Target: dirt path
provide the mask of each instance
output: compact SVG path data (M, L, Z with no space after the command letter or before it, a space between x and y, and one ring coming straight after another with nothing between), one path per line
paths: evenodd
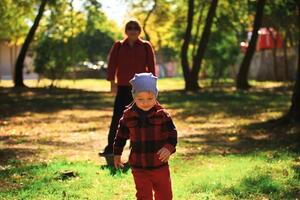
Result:
M105 145L106 139L106 131L110 117L107 111L62 110L62 111L50 114L45 114L27 113L23 116L12 117L9 121L1 121L0 135L1 141L1 156L0 163L4 164L13 159L29 162L48 160L59 157L71 159L91 160L100 161L96 153Z
M47 162L55 158L74 160L90 160L103 165L105 160L98 157L98 152L106 146L107 134L112 113L112 95L106 92L98 92L69 89L58 89L53 91L39 88L22 91L18 93L4 90L0 91L0 99L4 102L0 108L0 165L4 167L10 164L24 164L34 162ZM279 117L282 113L277 107L249 115L237 115L233 114L229 115L224 111L236 109L233 103L230 108L223 110L210 110L217 108L208 104L208 108L202 107L197 113L183 114L189 110L179 107L166 109L171 113L178 131L179 140L181 144L176 151L188 155L195 153L216 153L220 154L239 153L255 149L261 146L265 146L277 140L278 144L283 144L282 140L274 137L288 131L291 136L296 135L300 129L273 129L260 126L268 119ZM182 98L180 93L167 93L164 97L177 98ZM190 99L195 105L199 104L198 100ZM210 97L212 95L209 91L206 95ZM226 98L236 98L236 96L229 96ZM251 124L256 124L254 129ZM225 105L219 104L219 108ZM183 104L185 100L181 99ZM124 152L128 154L128 150Z
M21 116L15 116L5 121L1 121L0 133L1 145L0 164L5 165L15 161L23 163L34 162L46 162L55 158L66 158L72 160L91 160L97 163L103 164L105 160L98 157L97 153L105 147L107 139L107 133L111 117L112 110L89 110L73 109L71 110L64 110L50 114L46 113L40 114L28 112ZM177 126L180 142L188 144L199 144L197 148L192 147L191 149L184 147L179 147L178 151L182 153L186 151L190 153L194 152L209 152L222 153L238 151L232 147L238 141L242 131L233 123L231 119L221 121L217 118L203 119L203 123L194 122L192 118L187 119L183 122L176 117L174 120ZM264 139L269 136L263 133L252 135L259 139ZM171 114L176 116L176 110L170 110ZM124 154L128 154L128 150Z
M2 166L13 162L27 163L34 162L46 162L55 158L66 158L72 160L91 160L98 163L104 163L104 159L98 157L98 152L104 148L107 143L107 134L112 113L112 110L89 110L73 109L71 110L64 110L53 113L37 113L27 112L19 116L15 116L5 120L0 121L0 145L1 149L0 154L0 163ZM193 129L187 126L183 127L181 122L178 128L179 137L187 136L193 133ZM128 153L128 144L127 146L124 158Z

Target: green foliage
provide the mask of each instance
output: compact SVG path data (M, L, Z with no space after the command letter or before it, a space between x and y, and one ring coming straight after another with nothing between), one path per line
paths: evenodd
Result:
M39 41L36 47L36 53L37 53L35 62L36 68L36 72L53 80L62 78L68 70L69 71L80 62L87 60L94 62L101 60L106 60L109 51L115 39L119 37L120 33L117 29L115 24L108 20L101 9L101 6L93 1L86 1L84 5L85 12L83 11L75 11L67 1L57 1L50 6L49 14L44 22L43 26L40 28Z
M36 65L35 71L40 74L53 80L60 79L64 76L68 68L75 62L80 60L83 58L84 52L80 51L80 48L76 48L76 54L73 54L74 57L71 57L70 51L74 50L74 44L71 39L67 43L62 40L58 40L51 37L44 37L37 47L36 50L37 53L35 61L35 67Z
M38 37L39 39L39 43L37 43L35 48L36 52L35 67L35 71L40 74L53 80L60 79L64 76L67 70L73 65L82 59L82 55L85 55L79 47L74 37L84 30L85 22L83 13L74 11L67 1L63 0L58 0L51 3L49 9L49 13L44 21L44 24L40 27L41 31Z
M221 1L217 10L217 14L210 38L209 43L205 57L204 69L209 77L216 79L228 77L228 68L236 63L236 59L240 52L239 43L245 39L245 31L247 27L249 22L246 20L247 16L243 13L242 15L241 11L245 12L245 5L241 2L236 1L231 3Z
M211 33L211 35L209 48L207 49L204 66L203 66L208 76L214 79L223 78L228 77L228 68L232 65L234 65L236 61L236 57L239 53L239 49L235 47L237 47L238 43L235 38L233 34L226 34L225 32L215 31Z
M0 19L1 23L0 36L0 40L2 39L19 44L19 43L23 42L24 39L27 33L30 26L29 25L32 21L34 17L34 8L31 3L35 3L35 1L19 0L1 0L0 3Z
M272 27L276 29L282 35L285 40L287 44L287 46L296 46L297 36L298 38L299 33L299 29L297 21L298 17L297 16L296 0L274 0L272 1L268 1L268 3L265 10L264 16L263 25L267 27Z
M88 35L92 35L95 31L100 31L108 35L115 40L117 39L121 39L122 37L122 33L119 28L116 24L115 22L108 20L107 16L104 13L101 7L101 4L96 1L92 0L88 1L85 1L84 8L87 14L86 15L86 32L88 32Z
M256 1L248 1L220 0L218 6L215 20L203 63L203 69L209 77L215 78L228 77L228 67L236 63L240 50L240 42L247 40L247 32L251 31L255 14ZM173 48L172 57L179 61L182 41L187 22L187 1L178 0L180 1L165 0L163 1L157 1L157 6L155 11L153 12L147 25L147 29L150 35L151 41L158 50L159 53L164 55L165 51L160 49ZM278 28L281 34L287 37L287 41L289 46L296 44L298 32L296 10L295 5L297 1L291 0L271 0L266 2L263 26ZM196 45L203 30L204 25L210 1L199 1L195 0L195 11L193 28L192 33L192 40L188 54L189 60L192 60L192 57L195 52ZM133 15L143 22L154 1L146 0L139 0L137 1L131 1L133 10ZM160 40L157 40L157 35L161 35ZM200 16L200 24L197 23ZM165 56L169 59L168 55Z
M47 43L43 40L63 41L59 43L68 44L66 55L72 60L66 64L75 65L78 61L85 60L93 61L106 59L109 49L114 40L121 39L123 31L114 22L110 21L104 13L101 6L101 1L91 0L84 0L80 10L74 10L70 4L72 0L50 0L37 32L33 46L37 47ZM247 36L247 32L251 30L255 13L255 9L256 1L249 1L219 0L217 11L209 43L207 47L202 69L207 72L208 76L213 78L222 77L227 77L227 71L228 67L236 62L236 58L240 51L239 43L246 40ZM162 62L173 61L180 62L180 53L183 37L187 22L187 1L181 0L159 0L154 11L148 20L146 28L155 49L159 54ZM40 1L34 0L27 1L25 0L2 0L0 3L0 19L2 28L0 30L0 39L4 39L11 43L18 44L22 43L32 23L38 8ZM288 46L295 46L297 43L297 38L299 31L296 20L297 20L296 1L292 0L268 0L264 10L264 15L263 26L269 27L273 27L280 31ZM195 51L197 42L202 32L210 1L205 1L195 0L195 11L193 28L192 33L192 42L188 54L190 61ZM138 18L142 24L153 5L154 1L150 0L123 0L119 3L127 3L132 12L127 15ZM42 71L40 65L37 71ZM40 59L43 56L37 55ZM201 16L201 21L197 21ZM45 48L38 47L40 50ZM55 42L56 45L60 42Z
M180 26L184 24L175 22L179 16L180 18L181 14L177 9L178 1L168 0L161 0L157 2L156 8L151 15L147 23L146 29L150 37L151 42L156 50L159 51L161 57L163 61L167 61L174 60L179 61L179 57L178 57L180 49L180 45L181 41L174 37L174 33L180 30ZM153 1L146 0L140 0L131 2L131 7L133 11L130 16L137 18L141 22L142 26L146 17L148 13L153 7ZM177 17L173 16L177 14Z
M111 36L106 33L101 31L102 30L95 30L95 31L88 33L90 32L83 32L79 34L76 38L77 41L81 48L81 49L85 51L86 57L89 61L94 62L101 60L106 60L107 58L108 53L114 42L114 40Z

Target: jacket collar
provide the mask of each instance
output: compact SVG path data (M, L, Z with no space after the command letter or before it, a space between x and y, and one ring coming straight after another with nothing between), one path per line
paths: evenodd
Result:
M136 45L137 44L143 44L143 42L139 37L135 42L134 44ZM128 38L126 38L122 40L122 43L128 45L129 45L129 43Z
M130 112L130 116L134 116L139 117L139 115L137 109L138 109L135 103L136 102L133 102L127 106L126 109L127 110L131 111ZM161 105L160 105L158 101L156 101L156 104L148 111L147 112L147 117L151 117L151 116L155 115L155 113L159 110L163 109Z

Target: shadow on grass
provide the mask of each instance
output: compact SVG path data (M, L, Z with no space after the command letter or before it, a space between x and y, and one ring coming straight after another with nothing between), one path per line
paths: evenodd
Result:
M11 165L4 168L0 168L0 183L2 187L0 187L0 198L1 196L1 192L7 192L7 194L12 194L22 199L33 199L32 195L33 196L40 193L44 189L48 187L53 187L53 190L60 189L59 185L63 185L62 181L68 181L72 179L84 179L87 173L91 171L96 173L96 167L92 164L84 162L55 161L50 163L42 162L35 164L24 165L16 166ZM56 199L61 199L59 198L53 198ZM22 196L23 198L19 197ZM20 194L23 193L23 195Z
M293 167L293 169L295 173L295 178L299 180L300 180L300 162L299 160L297 165L296 163Z
M300 123L298 122L290 122L286 123L284 118L279 118L279 119L262 122L252 123L248 125L243 127L243 129L247 130L249 132L264 132L269 134L273 141L275 141L276 146L280 148L281 147L290 147L288 148L296 153L300 153Z
M203 90L195 93L190 92L178 91L168 91L160 93L159 98L160 102L167 105L167 108L178 109L178 117L184 119L190 116L197 116L202 115L207 116L214 113L224 113L228 116L239 116L246 117L250 116L254 114L258 114L266 111L272 109L272 111L281 111L287 109L290 102L290 92L285 90L255 90L248 92L229 90L230 91L222 90Z
M261 90L257 89L249 92L217 89L204 89L198 92L188 92L176 90L170 91L161 91L159 97L159 101L164 104L169 108L176 109L180 109L179 117L184 118L195 115L208 115L212 113L225 113L229 116L242 116L246 117L267 110L265 109L281 110L289 104L290 97L290 91L285 88L276 88L278 89ZM113 105L113 96L107 92L96 92L77 89L59 88L28 88L22 89L4 88L0 88L0 99L1 105L0 110L1 114L0 118L10 117L27 112L38 112L36 113L54 112L65 109L79 108L80 109L111 109Z
M290 135L282 134L283 132L276 133L269 130L260 135L256 132L252 133L248 131L244 133L238 134L219 133L215 134L214 133L196 134L180 137L179 140L182 146L188 149L190 151L184 151L184 157L189 158L198 155L207 155L211 154L216 155L222 155L224 156L232 154L245 154L250 153L256 151L275 150L280 150L284 149L297 154L300 152L299 143L299 136L295 134Z
M300 152L300 123L284 123L280 120L271 120L269 121L253 123L240 127L236 133L236 130L224 129L210 128L206 131L181 137L179 140L183 146L191 150L183 154L188 157L200 154L220 154L224 156L228 154L243 154L255 151L274 150L280 150L284 149L289 151L298 155Z
M12 165L10 165L5 168L1 168L0 171L0 182L2 187L0 187L0 192L19 189L28 187L28 188L32 185L30 184L23 184L23 181L27 182L31 181L33 177L35 177L38 172L42 170L46 170L48 166L46 163L41 163L33 165L27 165L25 166L21 165L19 166L20 163L9 163ZM19 162L16 160L14 160L10 162ZM19 180L22 179L22 182Z
M263 194L268 195L271 193L277 192L280 188L275 184L270 176L266 175L259 175L261 176L251 177L247 177L242 180L239 184L240 185L233 186L229 188L224 189L222 192L223 195L229 195L238 199L247 199L250 195L253 197Z
M3 166L8 165L16 165L20 164L20 160L19 162L20 157L33 157L39 153L39 151L35 149L25 148L1 148L0 151L0 168L3 164Z
M100 169L103 170L109 170L109 172L111 176L115 176L123 173L127 173L129 171L130 167L128 163L125 163L123 168L117 169L113 166L109 165L104 165L100 166Z
M222 194L229 195L236 198L241 199L247 199L251 196L256 199L261 199L265 194L272 199L297 199L300 194L300 189L297 187L298 183L292 180L287 180L281 179L283 180L275 179L273 178L268 171L263 172L259 170L256 170L249 173L249 176L244 177L237 185L227 188L222 191Z
M87 145L83 142L72 142L58 141L54 141L49 139L37 138L34 142L34 146L33 143L32 138L29 137L31 136L25 135L14 135L10 136L0 136L0 140L2 144L3 145L8 148L1 148L0 151L0 166L4 166L10 164L17 164L21 161L18 160L25 160L28 158L37 158L41 152L41 148L36 148L36 145L43 145L59 147L61 148L66 147L70 148L71 147L76 148L80 147L84 147ZM15 146L19 144L21 144L21 146Z
M167 107L176 110L176 117L183 120L191 116L197 117L202 116L206 117L223 112L224 116L245 118L271 110L281 112L288 108L291 93L285 86L273 89L253 89L247 92L222 89L216 90L208 88L194 93L179 91L164 91L159 94L159 101ZM113 96L107 92L96 92L77 89L54 88L50 89L40 88L14 89L0 88L0 100L1 104L0 111L1 115L0 120L9 117L23 114L27 112L46 113L51 113L66 109L91 109L100 110L111 109L113 105ZM285 143L279 140L272 130L262 124L252 124L246 127L242 127L244 132L239 134L231 134L220 128L216 129L220 133L214 134L213 129L209 130L207 134L198 133L180 138L183 144L193 147L201 147L200 151L192 151L192 153L220 153L225 155L229 153L242 153L252 151L259 148L279 148L283 146L295 145L295 140L294 136L286 138L292 138ZM26 142L27 138L0 138L4 143L9 144L9 142ZM74 144L40 141L36 141L45 144L61 146L66 145L83 145L79 143ZM73 116L74 120L79 123L85 121L79 116ZM197 119L191 123L203 123ZM257 130L262 130L263 134L259 135ZM89 120L100 120L97 118ZM282 133L285 130L280 129ZM86 131L84 129L78 131Z
M20 89L4 88L0 88L0 100L1 104L0 111L0 119L17 115L27 112L46 113L50 113L66 109L85 109L87 110L92 109L101 110L111 108L113 105L113 99L111 95L107 92L96 92L77 89L55 88L50 89L42 88L30 88Z
M127 162L123 164L124 166L125 167L121 168L118 169L114 167L114 156L112 155L113 156L108 156L104 157L106 161L107 164L105 165L100 166L100 169L103 170L109 170L111 176L113 176L118 175L123 173L127 173L130 168L130 166L128 162Z

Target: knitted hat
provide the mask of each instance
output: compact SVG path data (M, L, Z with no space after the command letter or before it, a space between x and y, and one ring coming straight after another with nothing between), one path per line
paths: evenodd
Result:
M156 96L158 95L157 84L157 77L155 76L151 73L138 73L140 74L135 74L133 78L129 81L132 86L132 93L133 95L138 92L148 91L152 92Z

